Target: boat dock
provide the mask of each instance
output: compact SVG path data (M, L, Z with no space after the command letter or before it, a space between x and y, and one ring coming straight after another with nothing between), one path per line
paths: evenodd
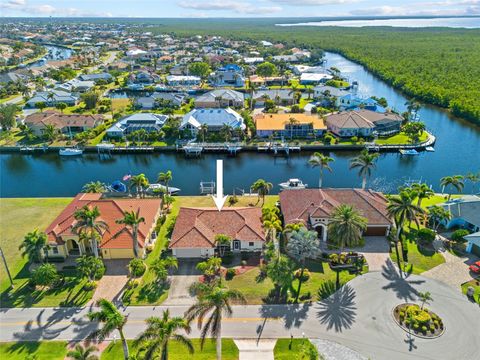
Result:
M240 143L192 143L194 142L182 145L178 143L176 147L177 151L183 151L186 156L200 156L204 152L226 152L230 155L234 156L243 149L243 145Z

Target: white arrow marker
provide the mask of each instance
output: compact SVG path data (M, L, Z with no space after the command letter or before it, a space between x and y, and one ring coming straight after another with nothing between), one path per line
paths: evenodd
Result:
M217 159L216 162L216 196L212 195L218 211L221 211L228 196L224 196L223 191L223 160Z

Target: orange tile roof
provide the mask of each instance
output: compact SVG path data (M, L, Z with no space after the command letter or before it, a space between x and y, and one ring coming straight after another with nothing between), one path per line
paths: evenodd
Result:
M280 202L282 213L286 223L301 221L306 223L310 216L317 218L329 218L336 207L342 204L346 204L354 206L368 221L368 225L390 225L391 222L387 213L387 201L382 193L370 190L354 189L338 189L326 188L319 189L285 190L280 193Z
M301 113L297 113L293 114L292 113L272 114L262 114L255 115L254 120L256 124L256 130L272 130L277 131L284 130L286 125L290 122L290 118L294 118L298 124L308 124L312 123L315 130L324 130L327 128L324 121L320 116Z
M138 238L139 246L143 247L149 232L155 221L156 216L159 210L160 202L156 199L101 199L101 194L93 194L79 193L73 200L51 224L46 230L49 242L60 244L64 243L62 236L74 235L71 229L76 223L74 216L75 211L85 206L92 208L96 206L100 212L100 216L99 220L106 222L110 230L103 232L99 247L101 248L118 249L129 249L133 248L133 237L130 229L121 224L117 224L116 220L123 218L123 214L128 211L136 211L140 208L140 216L145 218L145 222L139 225Z
M220 212L215 208L188 208L182 207L179 212L169 246L169 248L197 248L202 247L211 248L215 246L215 236L219 234L223 234L227 235L233 239L248 241L265 241L265 237L262 225L260 208L225 208Z

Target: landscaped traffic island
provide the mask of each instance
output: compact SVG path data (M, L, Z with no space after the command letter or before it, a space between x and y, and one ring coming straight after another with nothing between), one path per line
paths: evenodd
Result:
M445 328L444 324L440 316L428 309L416 304L406 303L395 306L393 314L395 320L400 327L411 334L424 338L435 338L443 335Z

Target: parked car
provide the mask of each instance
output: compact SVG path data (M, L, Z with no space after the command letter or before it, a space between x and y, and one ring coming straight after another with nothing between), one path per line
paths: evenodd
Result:
M475 262L476 263L470 265L469 267L470 271L474 272L472 273L480 274L480 261L479 261Z

